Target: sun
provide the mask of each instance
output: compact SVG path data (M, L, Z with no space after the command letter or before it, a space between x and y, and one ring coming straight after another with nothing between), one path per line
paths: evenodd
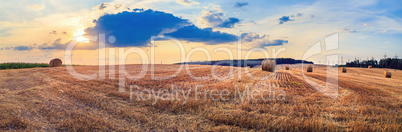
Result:
M90 40L82 36L79 36L74 39L78 42L88 43L89 41Z
M80 25L81 26L79 26L75 29L73 34L74 36L74 40L78 41L76 42L88 43L89 41L90 40L82 36L85 34L84 27Z

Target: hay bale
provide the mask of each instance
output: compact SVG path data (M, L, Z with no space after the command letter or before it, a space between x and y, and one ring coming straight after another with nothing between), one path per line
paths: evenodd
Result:
M261 66L261 67L263 71L275 72L276 61L274 60L263 60Z
M370 65L369 64L368 69L371 69L373 67Z
M52 67L57 67L62 66L62 61L60 59L56 58L57 59L52 59L49 64L51 68Z
M284 66L284 70L289 70L290 69L289 66Z
M346 67L342 67L341 69L342 73L346 73L347 71Z
M384 77L389 78L391 78L392 75L390 71L385 71L384 73Z
M313 66L312 65L308 65L307 68L307 72L313 72Z

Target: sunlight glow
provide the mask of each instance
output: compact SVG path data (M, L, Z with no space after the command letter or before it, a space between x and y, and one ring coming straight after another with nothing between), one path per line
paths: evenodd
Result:
M88 43L89 41L90 40L82 36L85 34L84 29L85 28L81 25L77 26L76 27L76 28L73 34L76 41L79 42Z

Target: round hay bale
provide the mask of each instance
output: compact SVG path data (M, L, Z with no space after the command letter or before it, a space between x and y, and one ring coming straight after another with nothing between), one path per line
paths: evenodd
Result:
M342 67L341 69L342 73L346 73L347 71L346 67Z
M52 59L49 64L51 68L52 67L57 67L62 66L62 61L60 59L56 58L57 59Z
M312 65L308 65L307 68L307 72L313 72L313 66Z
M369 64L368 69L371 69L373 67L370 65Z
M290 69L289 66L284 66L284 70L289 70Z
M385 71L384 73L384 77L389 78L391 78L392 74L390 71Z
M263 60L261 66L261 67L263 71L275 72L276 61L274 60Z

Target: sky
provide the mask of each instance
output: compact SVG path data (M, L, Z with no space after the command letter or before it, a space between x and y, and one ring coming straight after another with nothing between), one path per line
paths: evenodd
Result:
M12 1L0 0L0 63L9 62L19 62L48 63L52 58L69 59L66 55L68 45L76 44L71 53L72 64L93 65L102 64L99 60L125 56L125 63L135 64L146 63L161 63L168 64L186 61L197 61L231 59L252 59L270 57L304 59L318 63L324 63L331 62L340 63L357 58L361 59L374 58L378 60L386 55L393 58L397 55L402 55L402 1L396 0L381 1L377 0L286 0L280 1L272 0L146 0L25 0ZM326 57L337 54L339 59L331 60ZM318 42L319 46L314 54L310 51ZM131 54L124 54L126 51L139 51ZM105 47L99 46L99 42L105 42ZM328 50L334 43L336 48Z

